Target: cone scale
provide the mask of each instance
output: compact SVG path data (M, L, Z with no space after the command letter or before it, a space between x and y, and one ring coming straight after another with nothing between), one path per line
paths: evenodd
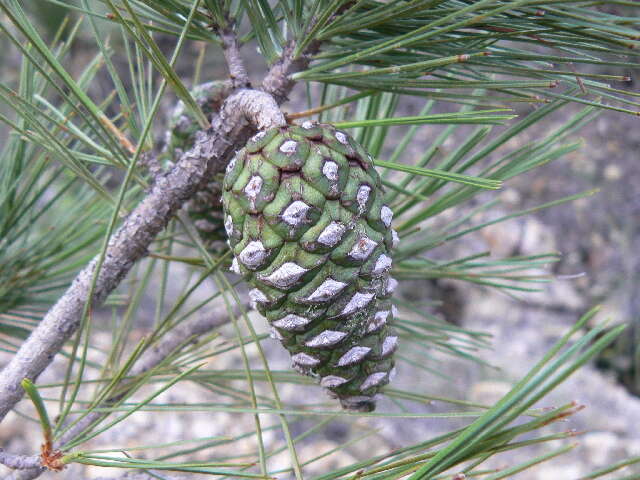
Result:
M299 126L269 129L258 133L235 156L228 165L223 184L224 225L234 257L231 270L245 277L253 287L249 294L256 308L270 323L273 334L291 354L292 366L301 373L312 376L348 409L366 411L375 409L375 396L394 374L393 356L398 338L391 327L395 309L389 300L397 282L389 276L392 263L391 253L397 242L397 234L391 229L392 211L384 202L384 192L370 156L353 138L329 125L306 122Z

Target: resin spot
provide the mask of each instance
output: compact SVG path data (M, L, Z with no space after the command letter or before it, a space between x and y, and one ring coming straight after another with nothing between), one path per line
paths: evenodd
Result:
M318 242L326 246L332 247L336 245L341 239L346 230L346 226L338 222L333 221L329 224L321 233L318 237Z
M246 266L251 269L258 268L264 262L268 255L261 241L252 241L242 250L238 256L239 260Z
M286 262L280 267L268 276L260 276L261 280L274 286L280 288L287 288L292 286L297 283L301 276L308 271L308 270L292 262Z
M315 348L330 347L336 345L346 337L348 333L337 331L329 330L325 330L311 339L304 344L308 347Z
M374 293L366 293L356 292L352 297L342 311L341 314L346 315L360 310L368 305L374 297Z
M297 200L291 203L284 211L282 215L283 220L289 225L293 227L296 227L306 219L306 213L311 207L302 201Z
M317 302L321 302L329 300L343 290L347 285L346 283L334 280L335 279L327 278L307 299L308 301Z
M362 361L365 357L371 350L369 347L355 346L345 353L338 361L338 366L342 367L345 366L356 364Z
M306 120L308 121L303 122L301 126L303 128L308 130L313 128L314 127L314 123L310 121Z
M360 395L362 396L352 396L339 399L344 408L351 410L366 412L372 411L375 407L375 397Z

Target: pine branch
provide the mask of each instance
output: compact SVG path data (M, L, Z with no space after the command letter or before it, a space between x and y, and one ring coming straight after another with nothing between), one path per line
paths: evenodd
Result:
M194 147L183 155L173 169L166 175L158 179L150 193L128 217L109 242L103 266L98 274L92 305L98 307L119 284L137 260L147 255L147 248L185 201L189 198L215 173L222 171L231 155L244 143L255 130L287 123L276 102L270 95L254 90L240 90L229 97L209 130L199 134ZM50 310L3 371L0 383L0 421L22 397L23 393L20 383L23 378L36 379L80 325L81 316L91 284L96 263L96 258L80 272L67 291Z
M223 51L227 65L229 70L229 74L233 88L245 88L250 87L250 83L248 75L242 59L239 52L239 44L234 30L230 28L226 27L218 32L223 44Z
M176 327L166 334L162 338L152 349L146 351L134 365L129 375L130 378L145 374L156 367L170 355L177 352L199 337L229 322L230 318L226 309L222 308L205 316L196 317ZM13 472L7 479L32 480L42 474L46 469L42 467L40 456L36 455L29 456L12 454L0 450L0 464L23 472ZM87 415L65 433L57 443L53 446L54 450L60 450L78 435L99 422L109 414L102 411L97 412L93 411ZM127 396L134 384L123 381L113 389L119 394L107 399L100 407L109 407ZM131 478L126 476L122 478Z
M40 460L39 456L35 456L19 455L6 452L0 447L0 464L4 465L10 468L17 470L24 470L29 469L40 468Z

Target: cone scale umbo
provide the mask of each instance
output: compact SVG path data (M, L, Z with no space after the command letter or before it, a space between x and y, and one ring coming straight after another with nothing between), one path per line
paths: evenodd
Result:
M273 336L279 339L291 355L293 367L302 373L312 376L348 409L370 411L375 408L375 396L395 372L393 356L398 338L390 326L395 309L389 300L397 282L389 276L391 265L391 251L399 241L396 232L391 229L392 211L384 202L384 192L370 155L353 138L329 125L306 122L300 126L275 128L259 132L236 154L227 167L223 187L223 202L225 227L234 256L232 271L244 276L253 287L250 294L256 308L269 320Z

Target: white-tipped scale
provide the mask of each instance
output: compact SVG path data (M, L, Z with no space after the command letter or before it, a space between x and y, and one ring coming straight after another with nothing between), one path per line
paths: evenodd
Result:
M359 261L363 261L367 259L371 254L376 247L377 243L365 235L363 235L355 242L350 251L348 255L352 258Z
M380 275L390 269L392 265L392 258L385 254L381 254L376 261L374 268L372 272L373 275Z
M391 224L393 217L393 213L391 209L386 205L383 205L381 209L380 216L382 221L387 228L389 228Z
M269 275L260 275L259 279L273 286L280 288L287 288L296 284L299 280L308 270L292 262L286 262L276 270Z
M273 324L273 326L289 331L293 331L298 330L304 327L310 323L311 319L297 315L293 314L289 314L284 317L271 323Z
M374 293L366 293L356 292L351 298L347 304L343 309L341 313L343 315L347 315L355 312L364 308L371 302L374 297Z
M343 340L347 335L347 333L338 331L326 330L307 341L305 344L307 347L316 348L324 348L333 346L337 344Z
M371 350L371 348L367 347L359 346L355 346L342 355L338 361L338 366L341 367L356 364L362 361Z
M290 155L296 152L298 144L296 141L292 140L287 140L281 145L279 149L280 151L281 152L285 154Z
M318 242L326 246L332 247L336 245L341 239L346 230L346 226L338 222L333 221L325 227L318 237Z
M344 289L347 285L346 283L327 278L321 285L317 287L315 291L307 298L307 301L314 302L323 302L329 300L334 297Z
M308 211L311 207L302 201L298 200L293 202L286 208L282 214L283 221L292 227L296 227L306 220L306 215Z
M370 388L378 386L388 377L388 372L377 372L368 376L360 386L360 391L364 391Z
M321 362L319 359L309 354L302 352L292 356L291 359L293 364L305 367L312 367L317 365Z
M268 253L261 241L252 241L248 243L238 256L239 261L249 268L254 269L260 267L267 257Z
M347 382L347 379L339 376L329 375L322 378L320 385L325 388L334 388L339 386Z

